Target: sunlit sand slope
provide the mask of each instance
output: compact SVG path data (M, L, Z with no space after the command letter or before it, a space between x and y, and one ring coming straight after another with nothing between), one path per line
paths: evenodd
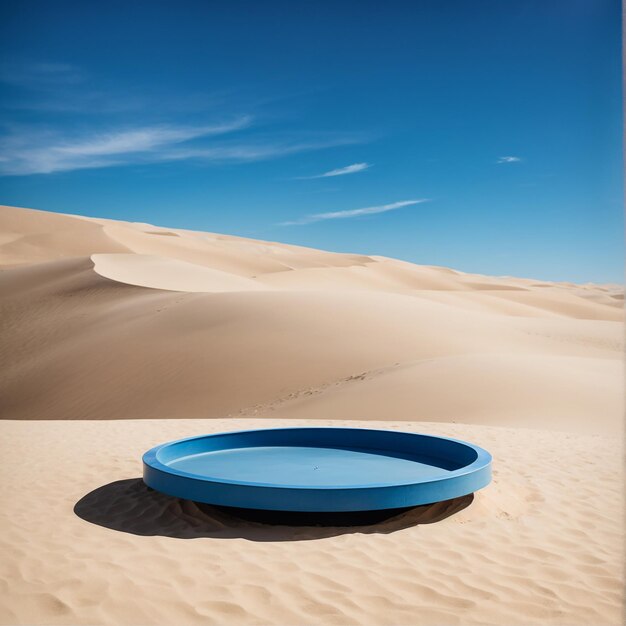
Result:
M0 302L2 322L1 418L15 419L188 418L242 416L418 420L531 426L591 432L621 430L622 394L623 293L618 286L585 285L472 275L444 268L421 266L382 257L331 253L301 247L198 232L4 207L0 209Z

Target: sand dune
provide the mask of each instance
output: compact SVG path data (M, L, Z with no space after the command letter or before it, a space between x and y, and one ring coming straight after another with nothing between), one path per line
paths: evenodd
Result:
M202 292L245 291L262 289L261 285L250 279L184 261L151 255L137 254L121 254L97 254L91 255L94 270L97 274L118 282L151 288L183 292Z
M542 369L536 368L536 355L504 354L463 354L406 364L376 372L367 372L351 379L316 390L309 396L297 395L269 407L275 417L287 417L292 414L313 419L320 415L333 419L379 419L383 415L388 419L409 419L418 411L423 421L468 422L497 425L508 424L522 424L527 427L542 428L545 424L545 415L551 415L550 427L593 433L616 431L615 406L612 396L614 387L624 378L621 362L605 358L544 356ZM595 415L595 420L589 421L590 415Z
M621 624L623 598L622 423L623 403L623 289L616 285L555 283L527 278L482 276L375 256L336 253L224 235L0 206L0 442L3 466L0 520L0 623L10 624ZM162 441L206 432L299 423L338 425L350 418L353 425L417 430L467 439L485 447L494 455L494 482L476 496L419 508L382 523L351 528L298 528L247 523L219 511L149 492L139 479L141 452Z
M546 427L592 432L621 429L622 305L617 288L555 284L527 279L486 277L379 257L331 253L299 247L227 236L3 207L0 211L0 231L7 236L0 248L4 367L0 377L4 397L0 417L12 419L91 419L215 417L237 415L326 418L429 420Z

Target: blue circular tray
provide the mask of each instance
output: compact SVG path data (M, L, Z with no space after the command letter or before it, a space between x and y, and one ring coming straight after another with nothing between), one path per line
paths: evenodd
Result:
M442 437L396 431L352 428L295 428L264 429L212 434L165 443L150 450L143 455L143 480L149 487L169 495L209 504L250 509L313 512L338 512L394 509L442 501L468 494L486 486L491 481L491 455L483 449L466 442Z

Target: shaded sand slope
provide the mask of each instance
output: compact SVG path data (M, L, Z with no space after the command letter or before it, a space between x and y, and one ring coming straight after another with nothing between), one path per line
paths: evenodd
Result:
M265 526L239 520L218 511L149 491L141 482L140 454L159 442L207 432L285 425L295 421L235 419L229 420L60 421L0 423L0 454L12 480L2 480L0 519L0 623L6 624L298 624L529 625L622 625L623 574L621 450L616 438L472 425L399 422L322 423L412 430L469 439L491 450L495 459L493 484L470 498L418 508L374 526L343 528ZM24 463L24 449L32 453Z
M129 252L126 246L110 238L99 224L71 216L27 209L18 209L0 206L0 265L8 265L37 262L69 257L87 255L99 252Z
M0 209L0 281L2 418L16 419L89 419L214 417L227 415L451 421L519 425L594 432L621 429L622 293L617 286L556 284L526 279L485 277L378 257L347 255L234 237L4 207Z

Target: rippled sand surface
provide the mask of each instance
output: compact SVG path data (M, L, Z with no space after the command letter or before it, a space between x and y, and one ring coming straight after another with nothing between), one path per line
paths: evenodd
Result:
M272 526L240 520L220 511L150 492L141 481L140 453L154 444L177 437L229 429L284 425L294 421L239 420L20 421L0 422L4 480L0 515L1 587L0 618L4 624L526 624L621 624L623 581L621 448L616 438L473 425L403 422L322 422L408 429L469 439L491 451L495 458L493 483L473 497L418 508L375 525L350 527L310 527Z

